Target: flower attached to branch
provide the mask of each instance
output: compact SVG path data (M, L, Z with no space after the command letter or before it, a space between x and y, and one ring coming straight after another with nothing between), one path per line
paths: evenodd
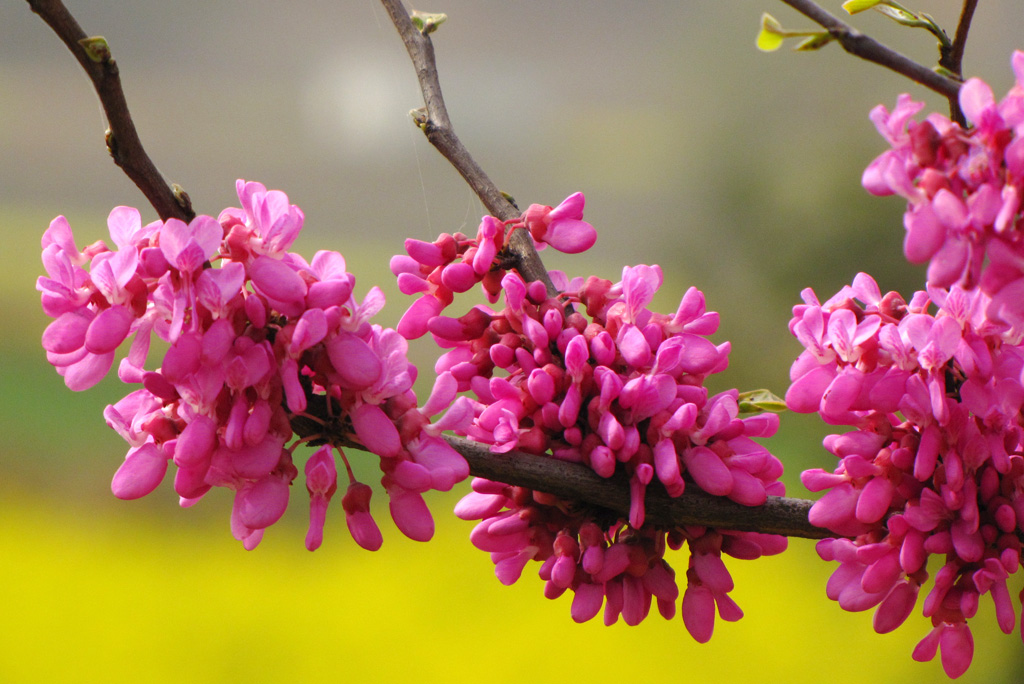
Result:
M302 228L303 214L283 193L252 182L237 181L240 208L225 209L218 219L199 215L188 224L176 219L143 225L136 209L116 207L108 222L116 251L99 242L79 252L64 217L56 218L43 238L43 260L48 276L38 279L44 311L55 319L42 335L48 358L74 390L90 388L110 370L117 346L134 335L129 353L118 369L121 380L142 386L104 411L107 421L132 447L111 485L115 495L131 500L148 494L162 482L171 461L176 466L174 486L183 506L191 506L215 485L235 491L230 529L246 548L256 547L267 528L283 516L298 469L293 464L293 450L305 440L322 445L304 468L311 502L311 522L306 544L312 551L321 544L328 505L337 487L336 452L346 466L350 484L343 502L350 530L359 544L374 551L382 542L369 510L370 488L355 480L341 445L359 445L377 454L395 523L409 537L425 541L433 535L433 521L420 496L429 489L448 489L469 475L465 460L428 428L430 415L418 409L411 389L417 371L406 359L407 343L397 332L369 323L383 305L383 294L374 287L361 302L353 297L354 281L340 253L321 251L309 263L288 249ZM159 368L148 371L146 363L152 331L169 345ZM299 440L295 424L306 421Z
M587 465L603 477L621 477L631 490L632 505L628 518L524 488L478 478L455 512L466 520L480 520L470 537L476 548L490 552L500 581L514 583L528 562L538 561L549 599L573 591L572 617L579 622L591 619L604 609L604 622L640 623L655 602L665 618L674 616L680 592L664 553L689 544L691 555L682 607L686 628L701 642L711 637L716 605L721 618L734 621L743 614L727 595L733 584L721 560L722 553L749 559L782 551L787 543L784 537L717 530L698 526L666 528L645 524L644 497L649 486L662 488L675 497L692 487L751 506L763 504L769 494L783 495L782 464L752 438L773 435L779 422L775 415L740 416L735 389L709 397L703 380L727 367L729 343L716 345L706 338L718 329L718 314L706 310L703 293L691 287L675 314L658 314L646 308L663 282L659 266L626 267L618 283L593 277L570 280L557 271L549 274L561 294L551 298L542 282L527 282L501 258L507 236L502 223L484 216L476 238L443 235L433 243L406 242L408 256L395 257L391 264L405 293L422 295L405 316L447 351L437 360L433 397L466 399L467 405L451 429L500 453L518 450ZM511 228L523 224L540 247L542 241L564 251L582 251L594 243L593 228L582 219L583 196L577 193L554 208L533 204ZM480 281L491 304L504 299L502 310L480 305L455 318L443 315L457 292L465 291Z
M988 318L992 299L980 289L965 290L958 284L916 293L909 303L894 292L883 296L872 278L862 274L823 304L810 289L803 292L804 304L795 307L790 329L806 348L792 367L787 405L798 412L817 412L828 424L852 426L853 431L827 436L824 447L840 460L833 472L821 469L804 471L802 481L809 490L827 492L810 510L810 522L848 538L825 539L816 547L822 559L840 563L827 584L827 595L849 611L875 610L874 627L880 634L895 630L913 611L921 588L934 577L922 609L935 627L912 653L916 660L930 660L939 648L944 669L951 678L961 675L971 663L973 643L967 621L975 616L981 596L989 595L995 604L997 624L1008 634L1017 621L1006 580L1020 567L1024 512L1024 424L1022 420L1024 351L1013 328ZM928 559L938 555L941 564L929 574Z

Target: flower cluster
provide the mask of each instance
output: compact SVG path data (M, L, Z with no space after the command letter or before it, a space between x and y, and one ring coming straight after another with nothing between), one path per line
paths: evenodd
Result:
M536 247L541 250L548 245L566 253L578 253L588 250L596 242L596 232L590 224L582 220L585 199L581 193L574 193L557 207L533 204L519 219L502 222L492 216L484 216L474 240L460 233L454 235L444 234L431 243L410 238L405 241L406 255L395 255L389 264L398 281L399 288L406 295L421 295L404 315L398 325L397 330L408 339L415 339L427 334L430 325L443 325L467 327L472 330L479 326L481 319L471 312L456 323L439 316L440 312L452 303L456 294L466 292L480 283L490 303L497 302L506 270L503 264L509 238L514 229L528 229Z
M989 85L974 77L965 82L960 91L959 104L971 126L967 131L936 112L919 122L912 118L925 106L902 94L891 113L881 105L870 114L881 135L893 146L870 164L863 176L864 188L876 195L898 194L909 200L904 220L906 231L904 247L907 259L915 263L929 262L928 281L934 287L948 288L956 283L968 289L979 287L992 298L987 304L986 317L1020 328L1024 323L1024 247L1021 201L1024 196L1024 74L1024 52L1015 52L1011 59L1017 83L998 104Z
M670 496L679 496L689 486L751 506L763 504L768 494L782 494L781 463L752 438L773 435L779 420L771 414L740 418L735 389L711 397L702 382L727 366L729 343L715 345L706 338L717 330L718 314L706 310L703 293L691 287L674 315L657 314L646 308L663 282L659 266L626 267L619 283L597 278L568 280L562 273L550 273L559 294L551 297L541 282L526 283L517 271L504 269L502 253L507 236L493 218L484 217L476 240L443 234L435 243L406 242L408 256L394 257L392 265L405 292L425 292L402 321L418 331L429 331L446 353L437 361L433 397L453 403L451 429L500 453L515 450L583 463L605 479L619 473L628 480L632 496L628 521L544 494L480 479L456 511L461 518L481 520L470 537L475 546L492 554L499 579L514 583L529 560L538 560L549 598L571 589L575 594L572 613L577 621L592 619L605 603L605 621L636 624L647 615L654 597L666 618L674 614L678 589L663 553L688 542L692 553L682 611L688 628L702 642L711 637L716 603L722 619L735 620L742 614L727 595L733 584L721 560L722 551L745 559L779 551L785 546L784 538L700 528L661 529L644 523L644 493L655 478ZM518 222L557 248L592 243L592 228L582 220L583 196L576 194L556 208L531 206ZM454 293L466 290L481 281L492 303L503 297L505 306L500 311L481 304L457 319L440 315ZM579 208L568 226L540 221L573 204Z
M1024 350L1004 323L988 319L992 301L984 291L952 285L948 290L932 287L907 301L894 292L883 296L872 278L862 274L823 304L809 288L802 293L805 304L795 307L790 329L806 349L792 367L787 403L792 410L819 413L829 424L853 426L854 431L827 436L824 446L840 460L836 471L808 470L801 479L811 491L829 490L811 509L810 522L844 537L819 542L819 556L840 563L828 583L827 595L848 611L875 609L874 628L881 634L895 629L912 613L921 587L928 579L927 561L932 554L943 558L922 608L934 627L912 653L916 660L931 660L939 649L946 674L956 678L968 668L974 651L967 620L975 615L981 595L991 595L1000 629L1009 634L1017 621L1006 580L1021 565L1021 537L1024 527L1024 425L1022 421Z
M131 445L125 460L112 480L113 493L132 500L152 492L165 477L170 460L176 465L174 488L184 506L191 506L215 485L235 491L231 531L250 550L286 509L291 484L298 474L291 455L300 442L324 444L304 465L312 520L306 542L311 551L321 544L327 504L337 488L335 449L347 467L350 483L342 503L350 531L359 544L371 550L380 547L382 537L369 511L370 488L354 479L340 445L357 443L378 455L392 515L399 529L413 540L430 539L434 524L420 494L429 489L447 490L469 474L464 460L439 437L411 390L417 370L406 359L407 342L398 332L369 323L385 301L376 287L359 303L353 296L354 280L340 254L321 250L309 263L288 249L302 228L303 214L282 192L239 180L236 187L242 208L227 208L218 219L200 215L187 224L175 218L143 225L137 209L116 207L107 219L115 250L99 241L79 252L66 219L57 217L43 236L43 263L49 276L38 279L44 312L55 319L42 335L48 358L73 391L90 388L110 371L117 348L130 337L133 341L117 372L122 381L142 386L105 410L106 421ZM158 370L144 369L153 332L170 345ZM306 425L301 438L288 445L300 423Z

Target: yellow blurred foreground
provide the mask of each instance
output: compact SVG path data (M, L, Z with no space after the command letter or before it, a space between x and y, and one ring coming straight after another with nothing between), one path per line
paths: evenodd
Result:
M447 682L579 681L588 682L905 682L945 680L937 663L914 664L909 653L928 627L918 615L894 635L873 634L869 615L849 615L824 598L824 581L831 568L813 558L813 543L797 539L782 557L727 563L738 584L733 595L747 614L738 624L718 622L713 640L705 646L692 642L679 618L667 623L655 614L637 628L572 623L568 598L545 601L534 564L515 587L502 587L494 577L487 555L470 548L466 537L471 526L445 517L446 501L432 506L440 523L435 540L427 545L405 541L387 520L384 547L379 553L362 552L346 535L340 507L329 517L324 548L312 554L304 550L300 516L292 514L252 553L229 537L227 499L201 502L224 513L219 519L198 511L179 511L175 518L142 515L137 502L78 508L7 493L0 509L0 579L4 617L0 645L0 681L7 682ZM997 633L988 601L975 621L976 663L960 681L1019 682L1021 638ZM676 570L686 567L684 555L674 554ZM305 492L294 491L297 510Z

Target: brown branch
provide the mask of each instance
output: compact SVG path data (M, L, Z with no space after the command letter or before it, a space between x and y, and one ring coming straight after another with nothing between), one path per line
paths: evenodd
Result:
M610 511L623 520L628 519L630 510L630 484L620 472L605 480L585 465L519 451L498 454L491 452L488 445L445 434L444 439L465 458L473 476L535 490ZM647 487L645 498L645 521L664 527L702 526L815 539L840 536L811 524L807 516L814 501L770 496L764 505L755 507L744 506L722 497L709 496L692 485L681 497L671 498L656 481ZM303 438L311 438L309 444L314 446L328 441L336 445L366 450L356 437L347 422L338 422L328 409L325 395L312 393L308 386L306 415L293 415L290 421L295 434Z
M964 0L964 2L950 53L947 62L940 62L940 64L958 76L962 76L962 62L965 50L967 38L974 13L977 6L977 0Z
M432 42L428 35L416 28L401 0L381 0L404 43L415 68L425 103L425 111L417 112L416 121L430 142L462 176L492 215L504 221L516 219L520 214L471 156L454 131L442 95ZM545 283L550 296L557 296L557 292L526 230L514 230L509 239L509 248L516 261L516 268L527 281L539 280Z
M954 39L949 49L943 52L939 62L941 66L962 80L962 62L972 19L977 5L977 0L964 0ZM949 97L950 119L966 128L966 120L959 105L959 98Z
M898 53L875 40L865 35L828 12L811 0L780 0L825 28L833 38L839 42L845 51L868 61L876 63L900 74L948 98L957 99L961 82L942 75Z
M449 436L445 440L465 457L474 476L540 491L566 499L585 502L612 511L624 519L628 518L630 506L630 484L620 475L605 479L586 466L522 452L492 453L487 445ZM645 513L646 521L664 527L696 525L815 539L839 536L827 530L813 526L808 520L808 512L814 501L771 496L763 506L753 507L744 506L727 499L691 490L676 498L671 497L653 483L647 487Z
M114 161L137 186L162 219L175 218L189 221L194 215L188 196L178 188L169 186L145 151L130 114L119 76L119 69L103 39L90 39L60 0L28 0L31 9L45 21L74 55L91 80L104 110L109 127L105 137L108 149Z
M586 466L516 451L503 454L491 453L488 446L457 437L445 436L448 443L465 457L474 476L532 489L609 510L623 518L628 518L630 506L630 484L621 477L603 479ZM415 113L416 121L429 140L463 177L491 213L502 221L518 218L520 214L473 159L455 134L442 96L432 42L426 33L417 29L400 0L381 0L403 41L414 65L426 107ZM646 496L646 520L666 527L698 525L816 539L837 536L808 522L808 513L813 501L773 497L762 507L746 507L724 498L693 491L673 499L657 486L650 486ZM553 296L556 292L527 232L516 229L510 239L510 247L517 260L517 268L527 281L542 280ZM302 428L319 429L314 423L304 427L302 420L292 420L298 434Z

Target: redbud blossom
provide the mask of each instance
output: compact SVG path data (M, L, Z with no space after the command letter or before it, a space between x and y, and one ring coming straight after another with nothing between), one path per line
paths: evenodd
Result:
M372 288L361 303L353 297L354 279L340 254L322 251L310 263L288 250L302 226L304 215L282 192L239 180L236 186L242 208L225 209L218 220L201 214L187 224L175 218L142 226L138 210L116 207L107 219L116 252L99 242L79 251L65 219L57 218L43 236L43 262L49 276L38 280L44 311L54 319L41 338L48 357L71 389L88 389L110 370L118 345L134 336L129 353L120 365L119 378L143 386L104 411L107 421L132 447L110 485L118 498L140 498L157 488L174 461L174 488L183 506L192 506L214 485L235 491L230 528L247 549L254 548L287 508L290 487L298 473L291 460L292 423L314 402L327 407L321 440L327 443L308 460L305 471L312 515L306 545L313 550L321 544L327 505L337 485L330 441L358 442L385 458L381 473L399 529L418 540L430 538L434 525L419 493L432 488L449 489L469 474L463 459L429 429L429 417L446 409L447 402L434 401L428 411L417 410L411 389L416 373L406 356L407 343L397 332L369 323L384 304L380 289ZM365 548L378 549L382 538L368 511L369 487L353 484L344 506L352 535ZM144 368L153 332L169 345L158 369ZM394 472L422 471L424 475L414 492L395 483ZM464 410L449 419L454 426L466 423L472 416Z

